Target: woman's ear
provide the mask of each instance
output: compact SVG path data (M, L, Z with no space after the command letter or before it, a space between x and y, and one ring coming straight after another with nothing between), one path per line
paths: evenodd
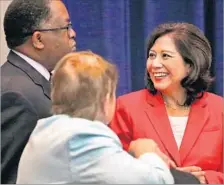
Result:
M187 75L191 72L192 68L193 67L189 64L187 64L186 68L187 66Z
M34 48L35 46L35 48L40 50L43 49L44 49L44 45L42 41L42 37L41 32L37 31L35 31L32 36L32 43Z

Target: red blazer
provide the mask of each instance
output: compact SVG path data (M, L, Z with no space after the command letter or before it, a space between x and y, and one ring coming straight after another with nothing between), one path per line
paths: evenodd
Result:
M160 149L174 161L178 167L191 166L200 166L206 173L206 179L209 183L216 184L223 183L223 140L224 102L222 97L206 92L202 98L194 102L189 113L188 121L181 145L179 151L172 131L163 100L159 94L153 96L145 89L122 96L117 99L115 115L110 125L111 129L115 131L122 143L125 150L127 150L131 141L140 138L149 138L154 140L159 145Z

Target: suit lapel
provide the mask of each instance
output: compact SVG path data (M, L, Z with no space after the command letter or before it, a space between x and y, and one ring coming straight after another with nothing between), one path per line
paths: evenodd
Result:
M50 99L50 82L48 81L37 71L29 64L23 59L12 51L11 50L8 56L8 62L9 62L13 65L19 68L27 74L36 85L40 86L43 90L44 95Z
M184 135L180 148L180 152L181 162L183 164L185 159L187 157L202 131L202 130L205 125L208 118L208 113L209 113L206 101L206 94L204 94L204 95L201 99L196 101L192 106L189 114L188 121Z
M161 140L164 146L164 147L179 167L180 164L180 160L178 148L172 131L166 111L164 103L160 95L158 94L152 97L149 97L152 95L147 94L148 98L147 99L148 105L145 112L146 112L147 115L154 128Z

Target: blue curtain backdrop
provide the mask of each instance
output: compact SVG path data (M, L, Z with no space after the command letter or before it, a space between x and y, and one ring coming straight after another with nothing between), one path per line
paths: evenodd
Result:
M213 57L212 74L215 75L216 79L211 91L219 95L223 95L223 0L63 0L70 13L72 23L77 35L77 50L90 50L99 54L118 66L120 76L118 86L117 95L123 94L143 88L144 88L144 75L146 60L146 41L147 37L152 31L154 27L161 23L173 21L182 21L192 23L198 26L205 34L211 43L213 50Z

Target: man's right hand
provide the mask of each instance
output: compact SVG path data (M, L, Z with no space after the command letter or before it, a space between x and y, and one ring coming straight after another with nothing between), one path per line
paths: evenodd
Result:
M142 155L146 153L151 153L151 152L155 153L160 157L161 157L164 162L169 166L174 167L176 167L175 163L166 156L165 154L161 152L157 144L151 139L138 139L136 140L131 142L129 148L128 152L135 157L138 158Z

